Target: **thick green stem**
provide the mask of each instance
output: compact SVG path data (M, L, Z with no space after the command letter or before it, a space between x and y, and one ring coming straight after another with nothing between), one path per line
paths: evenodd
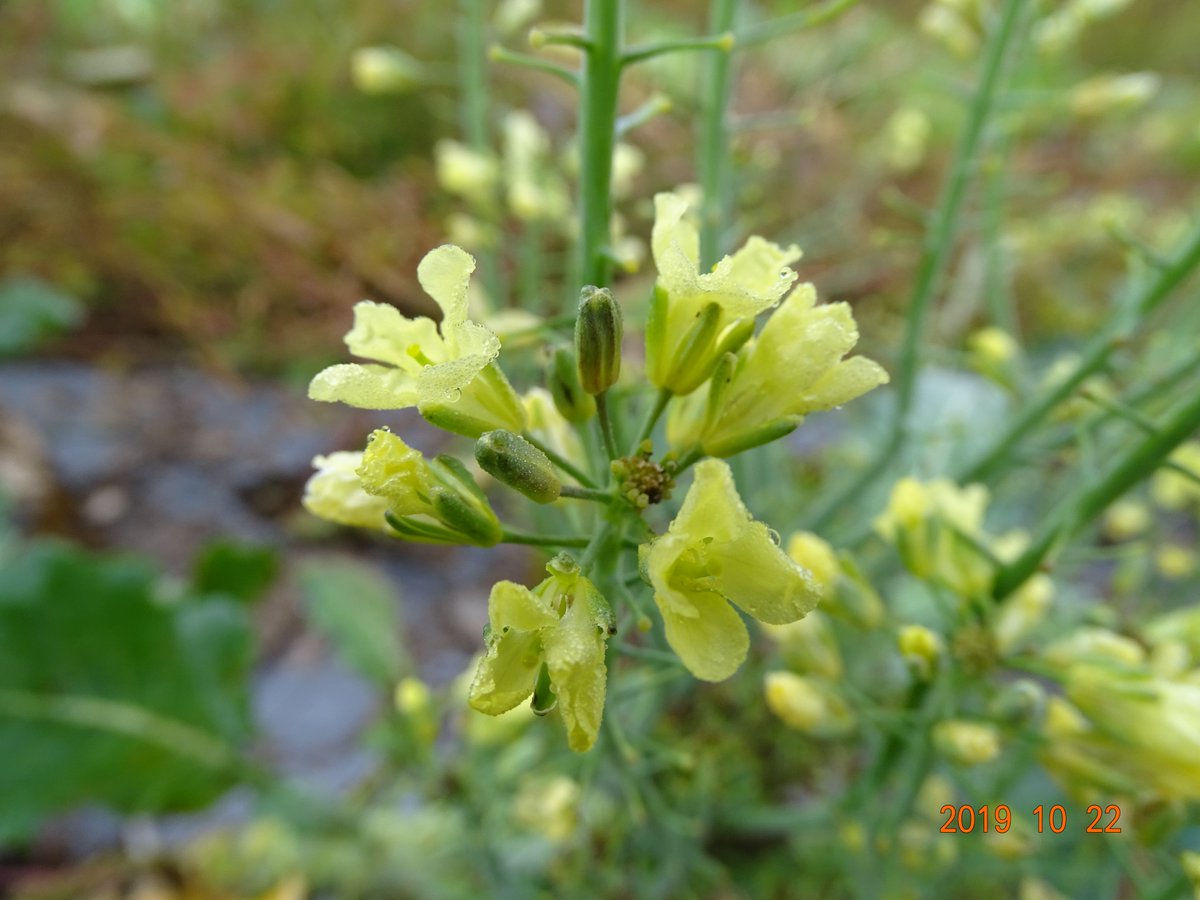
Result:
M584 16L585 37L588 42L580 84L581 98L579 133L580 157L580 193L579 276L581 285L606 286L610 281L611 262L606 250L610 242L612 158L615 139L618 95L621 69L623 0L586 0Z
M811 527L822 528L836 511L853 506L858 497L882 474L901 449L907 436L907 423L914 399L926 318L953 251L968 181L1002 80L1001 73L1021 13L1028 0L1008 0L998 26L989 38L981 76L954 159L930 228L926 234L907 314L905 331L895 381L896 404L893 412L888 436L871 465L843 490L828 498L814 515Z
M998 601L1012 593L1034 574L1061 545L1078 533L1110 504L1160 466L1174 449L1200 429L1200 393L1177 409L1161 427L1138 443L1108 474L1092 486L1080 492L1076 499L1065 506L1063 513L1053 519L1024 554L1011 564L999 570L993 591L994 599Z
M728 113L732 78L732 61L728 53L711 54L707 61L706 82L697 165L702 194L701 229L701 269L706 270L718 261L722 253L723 235L731 221L732 203L732 170L730 165ZM713 0L710 12L710 32L723 34L732 31L737 5L736 0Z

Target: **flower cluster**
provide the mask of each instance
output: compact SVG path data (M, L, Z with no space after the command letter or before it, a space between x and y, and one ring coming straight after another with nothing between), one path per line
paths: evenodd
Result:
M887 381L883 368L863 357L847 357L859 336L847 304L818 305L812 285L795 286L798 252L755 237L707 273L699 273L699 237L681 195L659 194L652 240L658 279L646 318L645 377L659 392L644 402L644 426L628 455L619 450L613 414L636 397L624 356L624 316L616 296L605 287L583 287L572 348L551 343L545 385L519 395L498 363L502 343L490 327L469 318L467 297L475 260L456 246L437 247L417 267L421 286L443 310L440 323L367 301L358 304L346 346L363 361L333 365L312 379L310 397L378 410L415 407L430 424L474 440L474 471L451 454L428 459L387 428L372 433L364 450L319 456L305 496L305 507L322 518L419 542L489 546L505 541L584 551L580 558L559 551L535 587L501 580L490 591L485 649L467 695L471 708L497 717L529 700L533 712L561 719L571 749L585 751L595 743L604 714L610 638L635 608L612 609L624 552L637 549L637 565L662 619L661 639L697 679L717 682L733 675L748 655L751 637L738 610L770 627L793 628L824 599L831 613L875 627L882 614L877 595L814 534L796 535L785 553L776 534L747 511L725 458L785 435L813 411L832 409ZM799 723L815 708L837 733L853 724L829 678L840 663L831 644L833 654L809 690L815 701L802 705L793 679L773 678L768 696L772 706ZM480 470L500 485L564 514L564 527L548 535L520 531L502 521L477 478ZM670 500L676 481L690 475L692 480L672 521L657 535L645 519L648 509ZM668 413L666 452L654 444L656 421ZM510 187L535 174L533 165L514 166ZM813 617L808 641L816 648L827 625ZM482 167L458 167L463 177L492 178ZM775 308L755 338L756 318Z

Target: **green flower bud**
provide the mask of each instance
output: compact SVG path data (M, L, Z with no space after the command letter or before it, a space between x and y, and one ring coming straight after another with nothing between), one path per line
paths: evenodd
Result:
M545 454L520 436L504 430L494 430L486 433L480 437L475 446L475 457L481 468L502 483L518 491L538 503L549 503L558 499L562 486L552 463Z
M440 483L430 494L433 506L433 515L441 522L462 536L464 540L482 547L490 547L499 542L505 532L487 499L463 464L451 456L439 456L430 463L430 469Z
M595 395L603 392L613 385L619 377L623 331L622 313L612 293L608 289L585 286L582 291L575 331L575 346L581 383L588 394Z
M554 352L546 374L546 380L556 407L563 417L569 421L577 424L589 420L596 412L595 402L591 394L584 390L576 360L572 352L564 348L559 348Z

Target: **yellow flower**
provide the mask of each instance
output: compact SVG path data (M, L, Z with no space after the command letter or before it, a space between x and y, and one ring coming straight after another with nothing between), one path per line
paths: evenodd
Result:
M364 409L396 409L416 406L432 424L473 438L498 427L520 433L524 426L524 412L508 381L494 363L501 347L498 338L488 329L467 319L469 279L476 261L457 246L444 245L425 255L418 267L418 278L423 288L442 308L444 316L440 326L427 317L408 318L389 305L365 301L355 305L355 324L344 340L353 354L376 362L340 364L324 369L311 382L308 395L314 400L343 403Z
M798 247L782 248L757 236L751 238L740 250L720 261L711 272L699 274L699 234L694 223L685 218L688 202L676 193L661 193L655 196L656 219L652 230L652 253L659 275L646 326L646 370L651 383L680 395L688 394L708 379L721 356L740 347L752 334L756 315L778 303L798 277L787 265L801 258Z
M800 620L784 625L762 624L763 631L778 644L786 661L795 671L817 675L830 680L837 680L843 675L844 666L837 642L828 618L821 610L815 610Z
M940 635L925 626L911 624L902 627L898 634L898 647L905 660L922 679L929 679L947 649Z
M990 723L964 720L949 719L938 722L934 727L932 734L934 745L941 753L954 762L967 767L992 761L999 755L1001 747L999 731Z
M440 456L431 462L397 436L386 430L377 430L371 436L356 472L365 491L384 500L389 512L388 521L394 531L407 539L425 543L472 544L491 547L502 538L502 529L484 494L462 464L451 456Z
M887 509L874 523L877 533L894 543L904 564L913 574L942 585L963 597L979 596L989 590L994 576L993 566L983 549L988 539L981 528L989 494L981 484L961 488L946 479L923 483L911 478L903 478L894 485Z
M1106 538L1113 541L1125 541L1138 537L1148 530L1152 522L1151 513L1147 506L1139 500L1124 498L1111 504L1105 512L1102 523L1102 529Z
M564 219L570 213L570 201L565 181L549 166L550 138L532 115L523 111L513 111L504 118L504 165L508 205L514 216L523 221L544 221L553 222Z
M700 440L706 454L724 457L770 441L795 428L808 413L835 408L888 381L887 373L876 362L861 356L843 359L857 342L859 334L849 306L844 303L816 305L816 291L810 283L799 286L770 317L758 338L731 363L728 377L723 382L724 367L719 367L711 385L706 423Z
M827 680L814 676L800 676L788 671L773 671L767 673L764 680L765 698L769 709L788 727L816 736L831 737L847 734L854 729L854 716L834 684Z
M469 691L469 703L475 710L495 716L506 712L534 694L543 665L567 730L569 747L580 752L590 749L597 736L602 718L606 683L605 644L614 620L606 600L569 557L560 554L547 567L550 576L532 589L504 580L493 586L489 599L489 628L486 651Z
M1001 604L992 623L992 631L998 652L1004 657L1021 648L1031 634L1045 618L1052 604L1054 593L1054 583L1046 573L1037 573L1026 581L1023 585Z
M317 470L306 483L302 504L313 515L343 525L388 530L384 517L389 503L381 497L371 495L364 490L356 472L362 461L362 452L340 451L326 455L318 455L312 461Z
M436 176L438 183L448 192L468 200L477 208L489 208L494 200L493 194L500 176L500 164L491 154L475 150L459 142L447 139L439 141L434 148Z
M770 624L784 624L798 620L815 608L821 597L820 587L809 572L787 557L766 525L753 520L738 495L730 469L723 461L708 458L697 465L694 481L679 512L666 533L639 549L642 572L653 588L655 600L662 615L668 642L695 677L716 682L731 676L746 657L749 646L748 631L730 602L760 621Z
M532 776L524 780L513 802L513 819L525 828L540 834L552 844L559 844L569 839L577 828L582 790L580 784L565 775Z
M831 545L818 535L804 531L792 533L786 544L787 553L796 562L810 571L822 590L822 610L846 620L863 630L877 627L884 619L885 611L882 601L876 591L861 575L848 557L839 559Z
M1200 799L1200 682L1152 677L1141 673L1093 664L1080 664L1070 669L1065 681L1068 704L1059 700L1054 720L1047 716L1047 743L1044 750L1046 766L1069 781L1110 790L1129 790L1132 786L1157 796L1177 800Z

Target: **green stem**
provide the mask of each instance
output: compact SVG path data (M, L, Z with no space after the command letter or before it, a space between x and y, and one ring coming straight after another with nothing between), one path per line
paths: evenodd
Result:
M732 169L730 164L728 114L732 77L732 60L728 52L712 55L708 62L697 166L702 193L701 228L701 271L707 271L721 256L723 235L730 223L732 215ZM732 30L737 7L736 0L714 0L710 9L710 33L724 34Z
M461 102L460 110L462 130L468 144L476 150L488 150L488 92L486 70L486 0L459 0L459 54Z
M579 134L580 154L580 198L579 275L580 283L604 287L610 282L611 262L604 250L610 242L611 214L611 181L622 51L621 43L624 0L585 0L584 27L587 43L580 85L581 97Z
M1000 601L1017 589L1042 566L1049 556L1096 517L1110 504L1160 466L1177 446L1192 436L1200 426L1200 393L1194 398L1180 406L1168 420L1134 447L1109 473L1093 486L1082 491L1074 502L1067 504L1063 513L1052 520L1024 554L1011 564L999 570L993 591L994 600Z
M613 495L604 491L588 488L563 485L561 491L561 496L577 499L583 499L608 504L614 501Z
M489 152L487 54L486 18L487 4L484 0L459 0L458 37L458 63L460 126L467 145L479 152ZM494 250L478 251L480 266L480 276L490 300L497 306L501 304L504 291L500 278L500 268Z
M579 88L580 82L578 74L555 63L530 55L510 50L500 45L493 45L488 51L488 57L494 61L520 66L559 78L574 87Z
M536 546L563 547L588 547L589 539L585 537L570 537L561 535L530 533L504 527L501 542L506 543Z
M1008 0L998 26L989 39L981 76L956 153L931 226L926 235L910 301L896 379L896 401L888 436L871 465L844 489L827 498L815 514L811 527L821 529L838 510L854 507L857 499L886 469L902 448L907 434L907 422L914 398L926 317L953 250L968 180L1001 82L1001 72L1021 12L1028 0Z
M662 94L654 94L632 112L618 118L616 122L616 135L620 137L637 128L654 118L670 110L672 105L668 97Z
M757 24L739 31L736 36L736 48L741 49L758 45L784 35L828 22L855 6L860 0L831 0L817 7Z
M729 53L735 43L734 35L728 31L724 33L702 38L669 40L633 47L622 54L622 65L629 66L662 55L675 52L697 50L717 50Z
M608 408L607 397L607 390L595 395L598 423L606 451L610 460L618 459L619 455Z
M531 444L546 455L554 465L577 480L582 485L589 488L596 488L596 482L589 476L569 460L562 456L538 438L528 432L524 432L522 436Z
M680 475L703 457L703 451L698 445L687 451L679 458L676 472L676 476Z
M646 416L639 430L638 435L629 453L633 455L637 453L642 443L650 437L656 424L673 396L672 392L665 388L660 390L652 407L649 408Z
M957 475L957 480L964 482L983 480L1000 468L1017 444L1085 381L1106 366L1113 353L1124 343L1137 323L1155 311L1170 294L1200 263L1200 224L1189 236L1178 254L1139 295L1117 309L1111 319L1091 341L1079 362L1069 375L1055 384L1021 414L990 448Z

